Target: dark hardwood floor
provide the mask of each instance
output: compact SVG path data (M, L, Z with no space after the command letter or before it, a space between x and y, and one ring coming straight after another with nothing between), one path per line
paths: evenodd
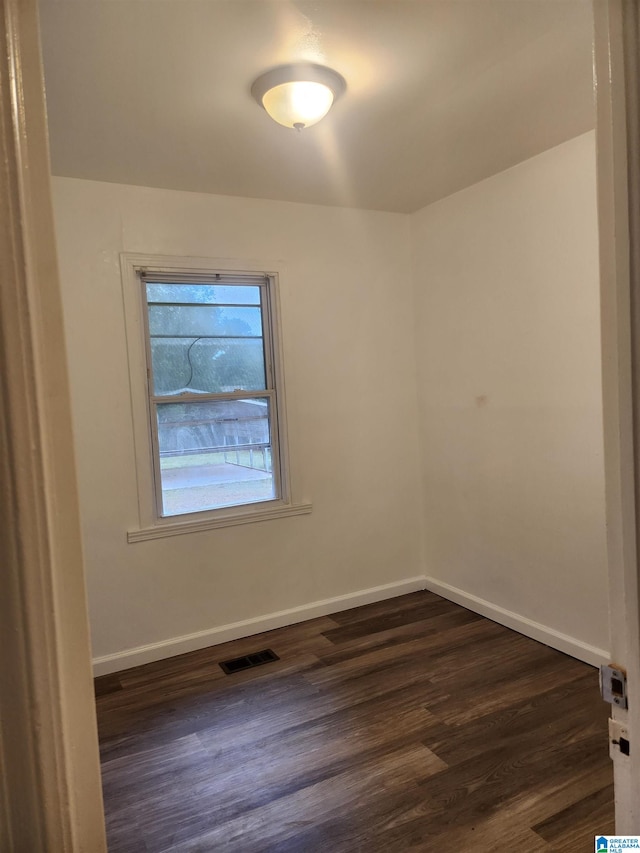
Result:
M162 853L188 851L231 853L361 853L501 851L586 853L593 850L594 834L613 834L612 768L608 756L607 707L599 698L597 670L425 591L96 679L96 690L110 853ZM271 647L281 660L226 676L217 662Z

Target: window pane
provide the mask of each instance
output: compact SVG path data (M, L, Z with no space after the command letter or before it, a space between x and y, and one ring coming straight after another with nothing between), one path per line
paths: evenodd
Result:
M226 393L238 390L262 390L266 389L263 343L261 339L241 338L212 339L192 338L152 338L151 343L154 383L154 393L158 396L187 392L196 393Z
M214 337L262 337L261 309L257 307L232 307L184 305L166 305L149 305L149 327L151 336Z
M260 305L260 287L256 286L217 285L208 284L148 283L146 286L148 303L180 303L203 304L252 305Z
M254 399L158 404L157 412L163 515L168 516L276 499L272 465L269 399Z

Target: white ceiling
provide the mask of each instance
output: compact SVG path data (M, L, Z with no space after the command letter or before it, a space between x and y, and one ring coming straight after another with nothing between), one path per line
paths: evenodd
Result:
M410 212L590 129L594 125L591 60L591 0L73 0L42 0L41 18L53 172L58 175L203 192ZM347 91L321 123L300 133L275 125L249 95L253 78L276 64L301 60L318 62L337 69L347 80Z

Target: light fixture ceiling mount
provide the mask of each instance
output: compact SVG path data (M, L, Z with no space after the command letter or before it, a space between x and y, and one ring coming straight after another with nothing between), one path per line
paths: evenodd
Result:
M342 76L330 68L312 63L294 63L276 67L259 76L252 85L251 94L260 106L264 108L271 118L283 126L301 130L316 123L326 115L333 103L346 90L346 82Z

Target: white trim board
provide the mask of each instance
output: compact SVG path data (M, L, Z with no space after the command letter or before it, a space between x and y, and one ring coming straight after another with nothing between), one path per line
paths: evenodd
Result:
M595 647L492 603L448 584L426 576L424 580L426 589L522 634L591 665L597 667L610 661L608 651Z
M174 638L95 658L93 662L94 676L104 675L144 664L261 633L333 613L423 590L425 586L423 575L383 585L285 610L195 633Z
M431 577L419 576L319 601L293 608L150 644L95 658L93 662L94 677L120 671L133 667L287 626L318 617L426 589L509 628L591 665L596 666L610 662L608 652L583 642Z

